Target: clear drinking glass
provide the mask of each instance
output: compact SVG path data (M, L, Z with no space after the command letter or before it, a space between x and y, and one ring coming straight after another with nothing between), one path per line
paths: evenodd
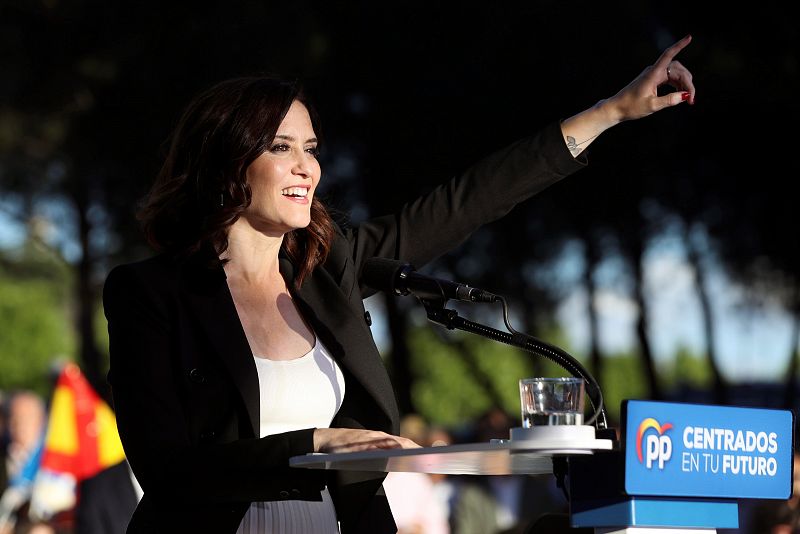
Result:
M522 424L523 428L548 425L583 425L584 391L584 382L582 378L524 378L519 381L520 389Z

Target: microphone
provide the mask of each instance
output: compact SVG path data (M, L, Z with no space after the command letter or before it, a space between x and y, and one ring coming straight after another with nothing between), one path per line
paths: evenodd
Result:
M469 302L496 302L498 296L486 291L460 283L439 279L418 273L410 263L384 258L375 257L367 260L362 268L362 280L364 284L377 290L387 291L397 295L403 295L413 294L420 299L434 300L443 299L450 299Z

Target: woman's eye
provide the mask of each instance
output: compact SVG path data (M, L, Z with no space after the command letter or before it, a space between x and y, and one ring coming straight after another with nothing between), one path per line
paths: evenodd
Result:
M289 152L293 149L289 144L283 143L279 143L272 145L268 150L273 153L282 153ZM304 147L304 152L316 158L319 154L319 150L316 146Z

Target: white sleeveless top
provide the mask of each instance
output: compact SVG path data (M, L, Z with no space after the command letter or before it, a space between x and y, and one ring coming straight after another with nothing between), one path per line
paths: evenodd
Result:
M255 357L256 367L258 372L260 399L260 437L305 428L327 428L342 404L345 391L344 378L340 369L318 338L312 351L299 358L281 361ZM334 506L327 488L322 491L322 501L307 501L295 500L260 502L253 502L240 523L237 534L303 534L307 533L338 534L339 530Z

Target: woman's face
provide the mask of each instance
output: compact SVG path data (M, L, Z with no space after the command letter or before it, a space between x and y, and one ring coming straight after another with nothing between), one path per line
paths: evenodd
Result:
M322 173L317 158L317 139L306 107L298 101L294 101L278 129L275 137L268 149L250 164L246 172L247 181L252 191L252 203L246 208L241 217L257 230L270 235L282 235L295 229L307 227L310 222L310 208L314 192Z

